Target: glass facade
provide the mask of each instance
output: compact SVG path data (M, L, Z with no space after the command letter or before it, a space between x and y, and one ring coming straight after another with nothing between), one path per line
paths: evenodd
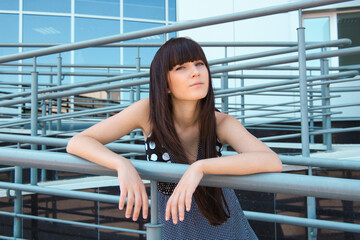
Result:
M82 41L124 33L162 26L170 24L176 20L176 0L155 0L151 1L141 0L103 0L99 1L89 0L0 0L0 30L2 34L0 43L69 43ZM88 64L119 66L123 64L135 65L139 50L141 54L141 65L149 65L157 48L145 48L94 47L61 54L63 64L84 65ZM0 56L39 49L35 47L0 47ZM130 42L147 43L162 43L165 39L165 35L160 35L133 40ZM37 63L57 64L59 54L51 55L37 58ZM83 77L75 77L71 80L65 76L63 83L82 81ZM72 71L88 72L93 70L78 68ZM13 70L17 68L1 66L2 70ZM23 63L31 64L34 59L24 59ZM170 33L166 37L174 37L176 33ZM30 72L32 67L23 67ZM23 79L28 80L29 76L23 75Z

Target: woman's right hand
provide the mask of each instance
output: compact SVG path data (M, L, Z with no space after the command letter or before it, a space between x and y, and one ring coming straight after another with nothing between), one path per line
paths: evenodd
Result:
M130 218L132 213L133 222L137 220L140 213L142 207L142 215L145 220L148 215L148 209L149 207L148 202L148 198L144 184L135 168L130 161L126 162L121 168L117 169L120 191L119 209L123 210L127 198L127 201L125 215L126 218Z

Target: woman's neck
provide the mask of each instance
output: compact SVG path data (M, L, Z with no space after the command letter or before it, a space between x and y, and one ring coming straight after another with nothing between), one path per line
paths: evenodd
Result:
M200 101L184 101L180 102L173 102L173 117L175 126L181 131L182 130L188 129L197 126L198 121L198 117L200 109Z

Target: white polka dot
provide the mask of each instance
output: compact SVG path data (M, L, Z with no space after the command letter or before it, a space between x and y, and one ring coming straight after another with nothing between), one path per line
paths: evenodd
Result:
M147 155L146 159L147 157L147 161L151 160L149 159L149 155Z
M150 142L149 145L150 149L155 149L156 146L154 142Z
M153 161L157 161L158 157L156 154L152 154L150 159Z
M147 152L148 148L147 143L145 143L145 149Z
M168 161L170 158L169 154L166 152L162 155L162 159L165 161Z
M220 151L220 147L218 146L216 146L217 151L219 152Z
M167 163L173 163L171 161L167 161Z

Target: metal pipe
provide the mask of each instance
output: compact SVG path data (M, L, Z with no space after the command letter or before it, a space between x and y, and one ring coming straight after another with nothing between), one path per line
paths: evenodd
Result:
M309 142L309 136L308 113L308 101L306 73L306 61L305 38L305 29L302 25L302 9L298 9L299 21L299 28L297 29L298 37L298 44L299 72L299 82L300 94L301 132L302 154L303 157L309 157L310 153ZM316 219L316 205L315 198L307 196L307 217L310 219ZM308 230L308 240L317 240L317 229L309 227ZM308 173L310 177L312 174L312 167L308 167Z
M195 28L229 22L253 18L265 16L297 10L301 8L304 9L309 8L346 1L347 0L307 0L305 1L299 1L292 3L257 9L254 9L247 11L206 18L182 23L177 23L150 29L137 31L116 35L83 41L75 43L65 44L36 50L27 52L0 57L0 63L12 61L51 54L68 51L90 47L129 40L149 36Z
M206 175L200 185L240 189L254 191L276 192L289 194L313 196L317 197L355 201L360 200L360 195L359 180L314 176L280 173L264 173L255 175L239 176L228 176ZM47 169L102 175L116 176L116 172L114 171L66 153L44 152L29 150L20 150L7 148L3 147L0 153L0 163L4 165L16 165L24 167L31 167L36 166ZM142 178L152 180L168 182L178 182L188 167L188 165L182 164L171 164L150 162L141 160L131 160L137 170Z
M217 67L211 68L211 74L232 71L259 67L261 66L265 66L284 63L295 62L298 60L297 56L292 56L290 57L285 57L273 60L265 60L246 63L240 64L231 65L224 67ZM39 96L39 100L54 98L59 97L64 97L83 93L87 93L104 90L119 88L126 86L134 86L144 84L148 84L148 80L142 80L138 83L139 80L135 80L133 85L129 84L129 82L125 83L121 83L109 85L97 87L90 87L82 89L49 94ZM324 53L318 53L308 54L306 57L307 60L319 59L320 58L336 56L345 55L350 55L360 53L360 47L354 47L338 50L328 51ZM19 99L11 100L0 102L0 106L6 106L14 104L24 103L30 101L30 98L23 98ZM134 74L129 74L128 78L140 77L138 72ZM68 89L76 86L74 85L67 85ZM48 91L53 90L53 88L49 88ZM148 72L144 74L148 77ZM104 78L103 82L108 82ZM111 80L111 81L115 81L115 78Z
M295 225L299 226L317 228L331 229L334 230L350 232L355 232L360 233L360 224L349 223L337 222L332 222L324 220L313 219L299 218L301 217L286 216L277 214L261 213L257 212L243 211L246 217L251 220L272 222Z
M30 215L22 214L10 213L2 211L0 211L0 215L10 216L15 217L40 221L44 221L56 223L67 224L80 226L84 227L88 227L100 229L113 230L111 231L125 232L139 234L146 234L146 231L122 228L114 227L102 225L92 224L75 221L65 220L59 219L42 217Z

